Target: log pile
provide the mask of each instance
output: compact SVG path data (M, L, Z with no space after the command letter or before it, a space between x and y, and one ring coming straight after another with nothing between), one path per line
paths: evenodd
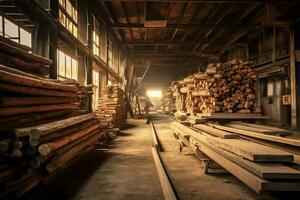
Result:
M2 64L12 68L18 69L25 72L42 76L47 76L49 73L49 67L52 63L52 61L46 58L30 53L26 50L18 47L7 41L8 39L1 37L0 44L0 64Z
M96 111L100 121L101 125L105 127L110 129L115 128L122 128L125 124L125 95L124 91L118 86L116 85L114 86L107 86L107 87L102 93L100 97L98 102L99 102L97 111Z
M271 131L276 131L272 128L264 127L268 133L256 133L252 131L245 131L241 129L227 127L214 124L202 124L189 127L178 122L172 122L171 127L176 136L184 141L186 145L192 148L197 155L200 151L214 161L251 188L258 193L266 191L300 191L300 167L298 158L300 151L299 147L300 140L290 139L278 136L268 135ZM285 144L286 148L280 148L277 146L272 146L268 143L259 142L258 138L265 140L272 140L272 142ZM288 151L287 145L294 151ZM251 140L252 136L258 140Z
M9 46L5 43L0 42L0 46L1 52L9 54L15 58L20 59L20 63L12 62L5 60L4 65L0 65L0 177L0 199L4 198L13 199L18 198L66 166L79 155L90 150L101 136L100 131L100 124L95 114L79 115L79 110L81 103L86 100L85 95L89 89L80 87L79 84L72 80L61 81L45 78L38 75L45 75L43 65L50 64L47 59L27 53L25 50L15 49ZM31 68L26 68L23 62L30 63ZM14 68L9 67L11 64Z
M162 92L161 107L162 111L166 114L174 114L172 113L176 112L175 101L175 99L172 92L172 88L170 87L165 88Z
M209 64L205 72L200 72L185 78L181 81L173 84L173 92L176 98L177 109L184 111L185 109L189 113L215 113L219 112L236 113L258 113L260 112L255 103L255 92L256 74L250 62L235 59L225 63Z
M17 128L13 131L9 132L10 138L1 141L0 146L1 150L0 173L0 181L1 189L0 198L7 197L18 197L28 190L40 183L59 170L63 168L80 154L89 150L96 144L100 136L100 131L101 131L99 122L96 118L96 114L92 114L82 115L74 117L30 127L21 128Z

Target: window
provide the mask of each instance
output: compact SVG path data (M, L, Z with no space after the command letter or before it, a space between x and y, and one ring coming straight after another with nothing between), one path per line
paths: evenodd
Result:
M0 35L9 39L13 41L29 47L33 46L32 45L31 33L27 31L23 28L16 24L12 21L3 16L0 16Z
M108 38L108 59L107 64L108 62L109 67L112 67L112 42L110 38Z
M77 37L78 25L77 23L78 21L77 11L75 1L74 2L69 0L59 0L59 22L70 32L76 37Z
M99 48L100 50L99 43L99 24L96 18L93 16L94 25L93 26L93 51L94 55L95 55L99 56Z
M78 80L78 61L70 56L66 54L60 50L59 49L57 53L58 59L58 75L59 79L71 79Z

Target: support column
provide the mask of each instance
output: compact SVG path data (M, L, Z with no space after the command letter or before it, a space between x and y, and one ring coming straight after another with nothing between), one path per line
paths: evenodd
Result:
M298 128L297 127L297 97L296 72L296 68L295 49L295 35L293 27L290 31L290 73L291 91L291 127L294 129Z

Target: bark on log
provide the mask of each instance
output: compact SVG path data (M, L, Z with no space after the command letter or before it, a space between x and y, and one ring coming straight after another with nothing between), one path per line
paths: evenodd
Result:
M9 107L1 108L0 111L0 117L5 116L11 116L23 114L28 113L43 112L47 111L64 110L74 110L78 108L79 107L78 103L72 103L68 104L64 104L46 105L31 106L25 107Z
M77 101L77 99L75 98L69 98L51 97L0 97L0 107L17 107L21 106L38 105L60 104L63 103L73 103Z
M4 52L11 54L11 55L19 57L27 61L35 63L40 63L46 65L50 65L52 64L52 60L46 58L33 54L27 52L23 50L6 43L0 41L0 49L3 53Z
M0 70L0 81L3 82L20 85L25 86L34 87L52 90L66 91L71 92L75 92L79 89L77 87L69 86L65 84L62 84L48 80L37 79L30 77L20 75L11 73L6 71Z
M56 141L50 143L46 143L39 146L38 151L42 156L46 156L52 152L60 148L65 145L78 139L99 128L100 128L100 124L96 124L84 130L78 132L72 135L68 136L66 136Z
M44 96L63 97L67 97L76 98L77 96L75 92L71 92L55 90L52 90L40 88L36 88L28 86L21 86L19 85L6 83L0 82L0 90L4 92L15 94L31 96Z
M62 129L91 119L96 117L95 113L89 113L91 114L83 115L79 116L70 118L63 120L58 121L47 124L45 124L37 126L30 127L18 129L15 130L15 134L19 137L22 137L30 135L29 134L33 137L34 133L36 136L35 138L38 138L51 132L57 131Z

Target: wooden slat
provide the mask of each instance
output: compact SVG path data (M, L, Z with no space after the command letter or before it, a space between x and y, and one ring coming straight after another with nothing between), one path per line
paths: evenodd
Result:
M192 130L174 121L171 125L172 129L176 130L182 133L187 133L191 135L190 140L195 140L192 143L197 145L200 151L204 153L224 168L243 182L256 192L259 193L263 191L300 191L300 182L272 182L259 177L248 170L240 166L224 156L220 154L219 150L218 153L213 146L206 143L206 137L194 130Z
M214 137L207 135L206 139L208 143L209 143L220 148L228 151L247 159L256 162L289 162L293 161L293 155L286 152L280 151L280 150L269 147L263 145L257 144L253 142L241 139L236 139L226 140L219 138Z
M201 124L197 124L197 125L192 126L197 129L205 132L212 135L225 139L235 139L240 137L236 134L233 134L229 132L224 131L217 129L214 128L206 125Z
M283 144L286 144L294 146L300 147L300 140L291 139L280 137L270 135L266 135L258 133L242 130L228 127L214 124L208 124L211 126L217 128L221 130L223 130L238 134L243 135L260 139L266 140Z
M258 129L262 129L268 133L276 133L280 135L281 136L285 136L292 135L292 133L288 130L283 129L275 127L268 126L264 125L252 124L250 123L236 122L236 124L244 125L249 127L253 127Z
M52 132L63 129L64 128L83 122L96 117L95 113L89 113L91 114L83 115L79 116L57 121L51 123L45 124L39 126L35 126L17 129L15 131L16 135L19 137L27 136L34 133L39 135L41 136L46 134Z

